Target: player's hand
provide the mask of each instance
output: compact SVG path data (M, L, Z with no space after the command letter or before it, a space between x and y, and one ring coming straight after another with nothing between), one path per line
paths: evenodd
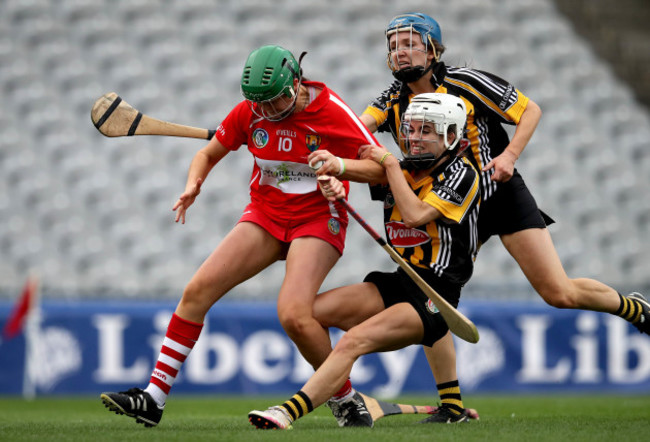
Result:
M195 184L186 189L173 206L172 210L176 211L175 222L181 221L183 225L185 222L185 217L187 209L194 203L195 199L199 194L204 179L198 178Z
M494 168L491 178L492 181L499 182L506 182L512 178L514 171L514 166L518 157L513 153L506 149L502 153L492 160L486 165L482 169L484 172Z
M370 159L380 164L385 167L389 161L396 160L392 153L383 146L379 145L364 145L359 148L359 155L361 159Z
M318 183L322 193L325 198L330 201L335 201L339 199L343 199L346 197L345 190L342 182L336 178L326 175L322 175L318 177Z
M340 172L340 163L335 155L326 150L317 150L308 155L308 162L311 168L315 170L318 176L327 175L337 176Z

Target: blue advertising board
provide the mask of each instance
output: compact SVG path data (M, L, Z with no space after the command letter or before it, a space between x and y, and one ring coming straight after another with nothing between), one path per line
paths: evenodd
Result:
M540 303L464 302L462 310L478 327L481 337L477 345L456 339L459 379L464 393L504 392L583 392L650 393L650 339L621 319L602 313L555 309ZM88 394L146 386L175 304L123 301L119 302L43 302L42 319L35 333L32 379L37 395ZM220 302L209 313L199 341L181 370L173 389L173 394L235 394L292 393L298 390L313 372L284 332L277 319L275 305L267 303L236 303ZM380 397L417 393L436 395L435 383L421 348L413 346L398 351L363 356L352 371L352 383L361 391ZM0 394L22 394L25 371L26 338L24 333L0 343ZM0 303L0 328L7 320L13 305ZM342 334L335 329L331 335L335 342Z

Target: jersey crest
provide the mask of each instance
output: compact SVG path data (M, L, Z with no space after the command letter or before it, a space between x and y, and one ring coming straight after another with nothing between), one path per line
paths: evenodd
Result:
M321 139L320 135L314 134L307 134L306 137L306 145L309 151L313 152L319 148L321 143Z
M338 235L340 232L340 225L339 221L335 218L331 218L328 222L328 228L330 232L334 235Z
M429 312L433 314L439 313L439 310L431 300L429 298L426 303L426 307Z
M255 146L259 149L264 148L267 144L269 140L269 136L265 129L260 128L256 128L252 134L252 140Z

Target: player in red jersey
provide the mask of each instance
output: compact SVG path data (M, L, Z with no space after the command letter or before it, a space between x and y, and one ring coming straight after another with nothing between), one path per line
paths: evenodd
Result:
M313 318L312 309L318 289L343 252L348 217L341 204L324 199L317 185L316 175L306 159L316 149L328 149L339 166L340 179L372 180L384 176L383 168L371 160L357 160L359 146L378 143L349 107L323 83L303 80L300 65L290 52L278 46L263 46L249 55L242 74L241 87L245 99L233 109L218 128L215 137L194 156L190 166L185 190L173 206L177 222L185 222L188 208L193 204L209 172L229 153L246 144L255 161L250 182L250 201L237 224L200 267L188 284L171 320L149 385L144 389L134 388L124 392L101 394L102 401L111 410L134 418L147 426L156 426L160 420L167 396L182 365L199 337L205 316L212 305L233 288L279 260L286 260L286 272L277 301L278 316L283 327L305 357L316 369L331 351L329 333Z

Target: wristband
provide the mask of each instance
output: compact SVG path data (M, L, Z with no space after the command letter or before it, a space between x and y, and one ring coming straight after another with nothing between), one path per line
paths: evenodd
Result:
M379 162L379 164L383 166L383 162L385 161L388 156L392 155L392 153L390 152L386 152L382 157Z
M344 161L341 157L335 157L338 159L339 163L339 171L337 175L337 176L341 176L346 171L346 167Z

